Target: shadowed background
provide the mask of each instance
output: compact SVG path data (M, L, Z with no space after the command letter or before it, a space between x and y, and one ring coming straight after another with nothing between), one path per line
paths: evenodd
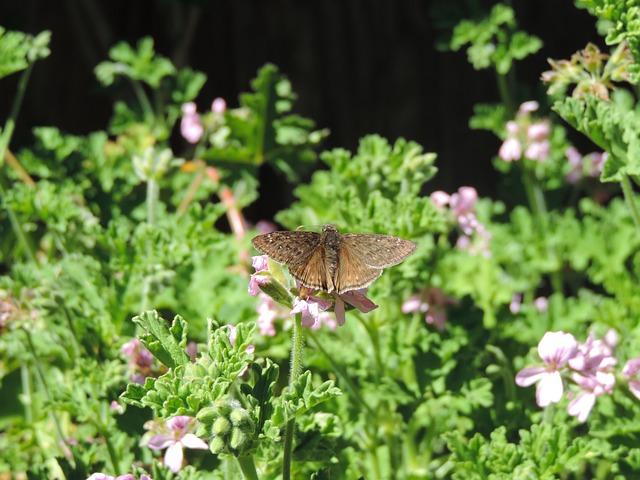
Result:
M468 183L476 187L482 195L494 195L498 177L491 164L500 142L488 132L469 130L468 121L474 103L499 101L493 70L474 71L463 52L442 51L453 26L462 18L485 16L495 2L452 0L327 0L319 1L279 0L257 1L96 0L0 2L0 26L33 33L46 29L52 30L51 56L34 68L12 146L13 151L31 142L31 126L54 125L69 133L83 134L106 127L111 114L113 97L99 86L92 72L95 65L106 58L109 47L120 40L134 42L147 34L155 39L157 51L169 57L178 66L190 66L206 73L208 80L198 99L199 110L207 110L213 97L225 97L231 106L237 105L237 94L246 90L257 69L266 62L273 62L290 78L299 98L294 111L315 120L318 126L332 131L324 146L354 149L362 135L375 132L392 140L400 136L419 142L428 151L437 152L439 173L429 187L451 190ZM591 17L567 0L512 1L520 28L543 39L543 50L516 65L516 77L521 85L518 101L534 98L545 99L538 77L547 68L546 57L566 58L592 40L602 46ZM291 185L266 167L261 172L261 199L247 212L250 219L268 218L291 202ZM18 76L3 79L0 92L0 119L6 117Z

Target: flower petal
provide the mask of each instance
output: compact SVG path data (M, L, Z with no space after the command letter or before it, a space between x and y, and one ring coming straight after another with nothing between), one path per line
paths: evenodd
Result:
M352 290L344 293L338 296L343 300L356 308L363 313L367 313L379 307L359 290ZM336 300L336 306L337 304L337 298Z
M515 382L518 386L522 387L526 387L530 386L539 381L546 372L546 369L543 367L527 367L518 372L515 378Z
M208 445L201 439L192 433L188 433L181 439L181 443L186 447L192 449L204 449L204 450L208 449Z
M183 416L175 416L170 419L166 422L167 427L171 430L183 434L193 419L193 417L187 416L181 415Z
M164 459L164 463L172 472L176 473L181 469L183 460L183 448L181 442L176 442L168 448L165 454Z
M580 422L584 422L587 418L595 403L596 397L595 393L582 391L569 403L567 411L571 416L575 416Z
M635 380L628 382L628 386L630 391L636 398L640 400L640 381L636 380Z
M154 450L161 450L168 447L175 442L172 436L165 434L159 434L152 437L147 443L148 447Z
M563 389L563 384L560 372L554 371L552 372L546 372L540 379L537 385L536 396L536 402L541 407L545 407L552 403L558 403L562 397Z
M113 476L107 475L103 473L99 472L90 475L86 480L115 480Z
M577 349L577 342L571 334L560 331L556 332L547 332L540 341L538 345L538 352L540 357L545 363L560 366L564 365L575 353Z

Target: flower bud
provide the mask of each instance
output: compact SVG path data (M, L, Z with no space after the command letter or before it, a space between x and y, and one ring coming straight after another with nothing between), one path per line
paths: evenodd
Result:
M216 419L213 423L212 428L212 433L217 436L222 436L229 432L230 428L231 428L231 424L227 418L221 416Z
M209 445L209 447L210 451L214 454L218 454L222 453L225 449L226 445L224 440L220 437L214 437L210 440Z
M241 450L248 442L249 438L242 430L238 428L234 428L231 435L230 444L231 449L236 450Z

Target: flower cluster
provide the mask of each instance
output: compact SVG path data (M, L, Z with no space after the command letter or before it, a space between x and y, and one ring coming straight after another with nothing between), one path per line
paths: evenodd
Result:
M594 95L603 100L609 100L611 92L615 87L613 82L629 81L629 68L635 62L626 42L621 42L611 56L601 52L597 46L590 43L582 50L575 53L570 60L548 60L552 70L546 71L541 76L543 82L548 83L548 94L553 95L564 94L570 85L575 84L572 94L573 97L581 97L587 95Z
M144 426L155 433L147 442L147 446L154 450L161 450L166 449L164 460L164 464L174 473L179 471L182 467L184 459L184 448L205 450L209 449L208 444L191 432L195 426L195 418L187 416L174 416L164 423L148 422Z
M197 144L201 139L205 130L201 116L197 111L197 105L193 102L189 102L182 105L182 117L180 127L181 134L190 144ZM217 98L212 101L211 110L214 116L219 116L223 114L227 108L225 100L221 98Z
M573 390L568 393L569 402L567 412L582 422L586 421L598 397L612 392L615 385L616 379L613 369L618 363L614 355L614 350L618 342L618 334L611 328L602 339L597 339L591 333L584 343L578 343L573 335L563 332L547 332L538 344L538 353L544 365L524 368L516 376L516 384L524 388L537 383L536 398L538 406L543 407L560 401L564 392L563 373L577 386L577 391ZM640 393L637 375L640 370L640 358L628 361L623 370L623 374L629 381L629 388L636 397L640 398Z
M522 293L515 293L512 297L509 307L510 312L515 315L520 313L522 304L523 297ZM540 296L533 301L533 305L536 311L543 313L547 311L548 307L548 300L545 296Z
M585 177L598 178L602 172L605 163L607 158L607 152L593 152L583 156L580 153L575 147L572 146L567 148L565 153L571 170L567 173L566 178L569 183L575 184Z
M435 191L431 193L430 198L432 202L436 207L444 209L448 207L448 210L455 219L462 234L458 239L456 246L461 250L465 250L472 254L481 254L486 256L490 256L489 243L491 237L490 233L483 224L479 222L476 216L475 209L478 198L477 192L474 187L464 186L459 188L457 192L451 195L443 191ZM472 235L475 241L472 241Z
M533 120L531 114L539 109L539 103L535 101L528 101L521 104L516 115L515 119L508 122L505 127L507 135L500 148L498 154L500 158L506 162L511 162L525 159L542 162L546 161L549 157L550 151L550 143L549 138L551 131L551 126L549 120Z
M154 376L154 358L150 351L143 346L139 339L133 338L122 346L120 350L121 354L128 360L131 381L140 384L144 384L146 376Z
M449 297L439 288L431 287L425 289L421 292L410 297L402 304L402 312L406 314L411 313L419 313L424 314L426 323L432 325L439 330L443 330L447 319L447 314L446 310L447 306L456 304L455 300Z

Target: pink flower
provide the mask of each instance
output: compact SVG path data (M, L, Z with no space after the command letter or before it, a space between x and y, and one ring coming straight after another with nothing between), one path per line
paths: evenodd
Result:
M569 415L577 417L578 421L583 422L587 419L595 403L597 397L607 392L606 388L598 382L595 378L581 375L575 372L572 376L573 381L580 386L581 390L570 402L567 410Z
M617 360L613 356L612 348L603 341L595 338L591 333L585 342L579 345L575 354L569 361L569 366L574 370L585 376L592 377L602 384L606 388L612 388L615 382L615 377L612 371L613 367L617 364Z
M622 374L628 381L628 387L630 391L636 398L640 400L640 379L638 375L640 371L640 357L638 357L627 361L623 369Z
M544 408L552 403L557 403L562 398L563 390L563 384L560 370L576 352L577 343L573 335L560 331L558 332L546 332L538 345L538 353L545 366L523 368L516 376L516 385L523 387L527 387L537 383L536 396L537 405Z
M268 257L265 255L258 256L252 256L252 265L255 271L251 276L248 286L248 293L253 296L256 296L261 291L259 287L269 282L269 278L263 275L259 275L258 272L268 271Z
M519 130L519 126L516 121L511 120L507 122L505 127L508 135L510 137L514 137L518 134Z
M542 296L537 298L534 301L534 306L538 312L543 313L547 311L548 307L548 298Z
M221 114L225 112L227 107L226 102L223 98L219 97L218 97L213 100L211 107L212 112L216 113L217 114Z
M200 116L197 112L195 103L189 102L182 105L182 110L183 116L181 120L181 134L188 142L193 144L198 143L204 133L204 129L201 122Z
M197 342L191 341L186 345L185 351L189 357L192 362L195 362L197 358L198 350Z
M99 473L94 473L89 476L86 480L135 480L135 476L132 474L128 474L120 475L116 477L102 473L98 472ZM140 475L140 480L152 480L151 477L145 474Z
M443 191L435 191L431 193L430 198L431 202L437 207L442 208L449 204L450 199L450 195Z
M522 147L519 140L516 138L507 138L502 144L499 150L498 154L502 160L508 162L515 161L520 159L522 155Z
M144 383L146 376L152 375L152 369L154 358L150 351L143 346L139 339L133 338L122 346L120 351L123 356L128 359L129 367L132 372L130 379L133 382L141 384Z
M455 301L446 295L441 289L434 287L425 288L420 294L411 295L403 304L401 308L403 313L425 313L425 323L433 326L439 330L443 330L445 326L447 318L446 307L455 303Z
M547 139L550 133L550 125L548 121L540 121L530 125L527 131L527 135L528 139L535 142L539 142Z
M193 417L185 416L174 416L166 422L167 432L158 434L152 437L147 444L152 450L161 450L166 448L164 459L164 464L174 473L178 472L182 467L184 455L183 448L207 450L208 446L204 441L190 432L193 422Z
M511 304L510 302L509 308L510 312L515 315L519 313L521 309L522 300L523 296L522 293L515 293L512 297Z
M118 401L114 400L110 403L110 410L119 414L125 413L124 412L124 408Z
M540 161L544 161L548 159L550 151L550 145L549 141L544 141L531 143L527 148L525 152L525 157L532 160Z
M521 114L531 113L538 110L540 104L536 101L528 101L523 103L522 103L519 108L518 113Z
M257 307L258 318L257 323L258 329L261 335L266 336L275 336L276 332L274 324L274 320L283 315L279 315L279 310L277 305L271 297L261 292L259 298L259 303Z
M450 206L452 211L456 217L473 213L478 197L476 189L468 186L464 186L459 188L457 193L452 194L450 198Z
M290 313L292 315L298 313L302 314L301 322L303 326L316 330L320 328L322 321L320 317L321 313L330 308L331 302L318 298L310 297L306 299L295 298L294 301L293 308Z
M608 157L608 152L594 152L590 154L591 158L591 170L590 175L594 177L599 177L602 172L605 163Z

